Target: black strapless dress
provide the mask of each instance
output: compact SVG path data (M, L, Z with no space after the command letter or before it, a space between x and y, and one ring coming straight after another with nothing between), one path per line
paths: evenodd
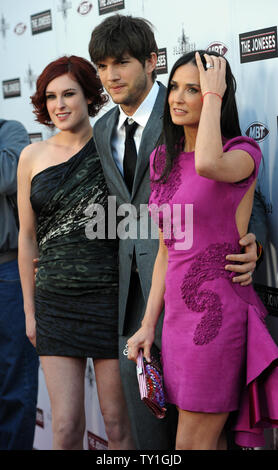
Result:
M118 358L118 240L107 238L107 221L108 191L93 140L92 138L78 153L65 162L48 168L35 175L31 183L31 203L37 219L37 237L39 249L39 265L36 277L35 306L37 353L41 355L102 358ZM100 222L95 224L97 217Z

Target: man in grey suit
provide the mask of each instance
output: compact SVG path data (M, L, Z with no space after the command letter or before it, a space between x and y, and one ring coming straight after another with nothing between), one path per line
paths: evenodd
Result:
M149 168L149 157L156 144L161 132L164 103L166 88L154 79L158 50L150 24L145 20L129 16L114 15L107 18L93 30L89 47L90 59L96 64L102 84L116 105L95 123L94 136L111 196L116 196L117 206L128 203L135 206L134 219L138 234L137 238L120 239L119 244L119 357L121 374L135 443L138 449L157 450L174 449L177 413L174 407L170 407L166 418L162 420L155 418L140 400L135 367L134 363L127 359L127 341L141 325L151 284L153 267L158 247L158 239L152 239L150 231L151 223L148 224L149 233L147 238L140 238L140 205L147 205L150 193ZM126 164L126 126L136 122L134 133L134 141L137 153L137 158L134 175L130 181ZM256 252L254 238L250 234L246 237L247 253L236 261L246 261L246 265L237 267L239 273L247 273L255 268ZM162 315L156 331L154 347L160 350ZM238 275L238 281L250 282L250 274Z

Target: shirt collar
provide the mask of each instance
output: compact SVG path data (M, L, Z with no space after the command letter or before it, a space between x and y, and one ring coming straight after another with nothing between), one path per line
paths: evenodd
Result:
M155 81L153 86L144 100L132 116L127 116L119 104L119 118L117 128L118 131L122 127L124 123L127 118L132 119L141 126L145 127L152 111L155 102L159 91L159 85Z

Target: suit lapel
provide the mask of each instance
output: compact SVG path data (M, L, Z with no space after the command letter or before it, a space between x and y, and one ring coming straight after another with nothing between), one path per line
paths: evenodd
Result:
M143 132L139 149L136 168L131 199L133 198L148 167L149 163L149 158L151 153L154 149L160 136L162 129L162 121L164 105L165 93L165 87L160 84L160 89L154 106L152 112L150 116L147 124Z
M118 121L119 111L117 106L114 111L109 117L106 123L106 133L105 131L103 137L106 147L106 153L105 151L106 159L106 166L109 171L106 171L111 179L115 183L119 193L123 196L125 200L130 198L129 192L122 175L114 159L112 152L112 141L113 133Z

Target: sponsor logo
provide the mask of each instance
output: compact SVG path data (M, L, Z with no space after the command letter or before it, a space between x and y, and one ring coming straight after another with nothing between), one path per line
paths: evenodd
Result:
M253 139L258 142L260 142L262 141L268 136L269 132L268 128L262 123L258 122L254 122L246 129L245 133L247 136Z
M99 10L99 15L102 15L107 13L110 12L125 8L125 4L124 0L98 0Z
M189 37L185 35L185 32L183 26L182 29L182 33L178 40L179 45L174 47L173 52L174 55L182 55L188 52L192 51L196 49L196 44L194 43L190 43L189 38Z
M277 316L278 318L278 288L271 287L259 284L254 284L255 289L269 313L270 315Z
M18 23L15 27L14 29L14 33L18 35L22 35L26 30L27 28L26 24L22 23Z
M44 414L42 409L37 408L36 413L36 425L37 425L42 428L44 428Z
M72 8L72 3L67 1L68 0L60 0L60 5L58 7L58 11L59 11L63 13L63 18L66 19L67 17L67 10L71 8Z
M3 91L3 95L4 99L9 98L22 96L21 95L20 79L18 78L15 79L12 79L3 81L2 83Z
M29 84L29 88L31 89L33 88L33 84L36 82L37 76L33 74L33 72L30 65L29 66L29 67L27 71L27 77L25 78L25 82Z
M89 431L87 431L88 446L88 450L108 450L108 442L100 437L94 434Z
M277 26L271 27L245 33L239 35L240 57L240 62L243 63L260 60L268 59L278 57L277 40Z
M81 2L77 9L77 12L81 15L87 15L91 10L93 6L89 1L84 1L82 2Z
M44 140L42 138L42 133L29 133L28 136L29 134L30 143L33 143Z
M3 38L7 37L6 36L6 32L10 27L10 25L6 23L5 19L3 15L3 13L1 17L0 27L0 31L2 35Z
M52 25L51 10L47 10L47 11L42 12L32 15L31 16L31 25L32 35L52 30Z
M167 52L166 48L162 48L158 50L158 58L157 62L156 69L157 74L161 74L168 73L167 56Z
M226 45L224 43L220 42L214 42L209 45L207 49L208 52L216 52L222 55L223 57L227 53L228 49Z

